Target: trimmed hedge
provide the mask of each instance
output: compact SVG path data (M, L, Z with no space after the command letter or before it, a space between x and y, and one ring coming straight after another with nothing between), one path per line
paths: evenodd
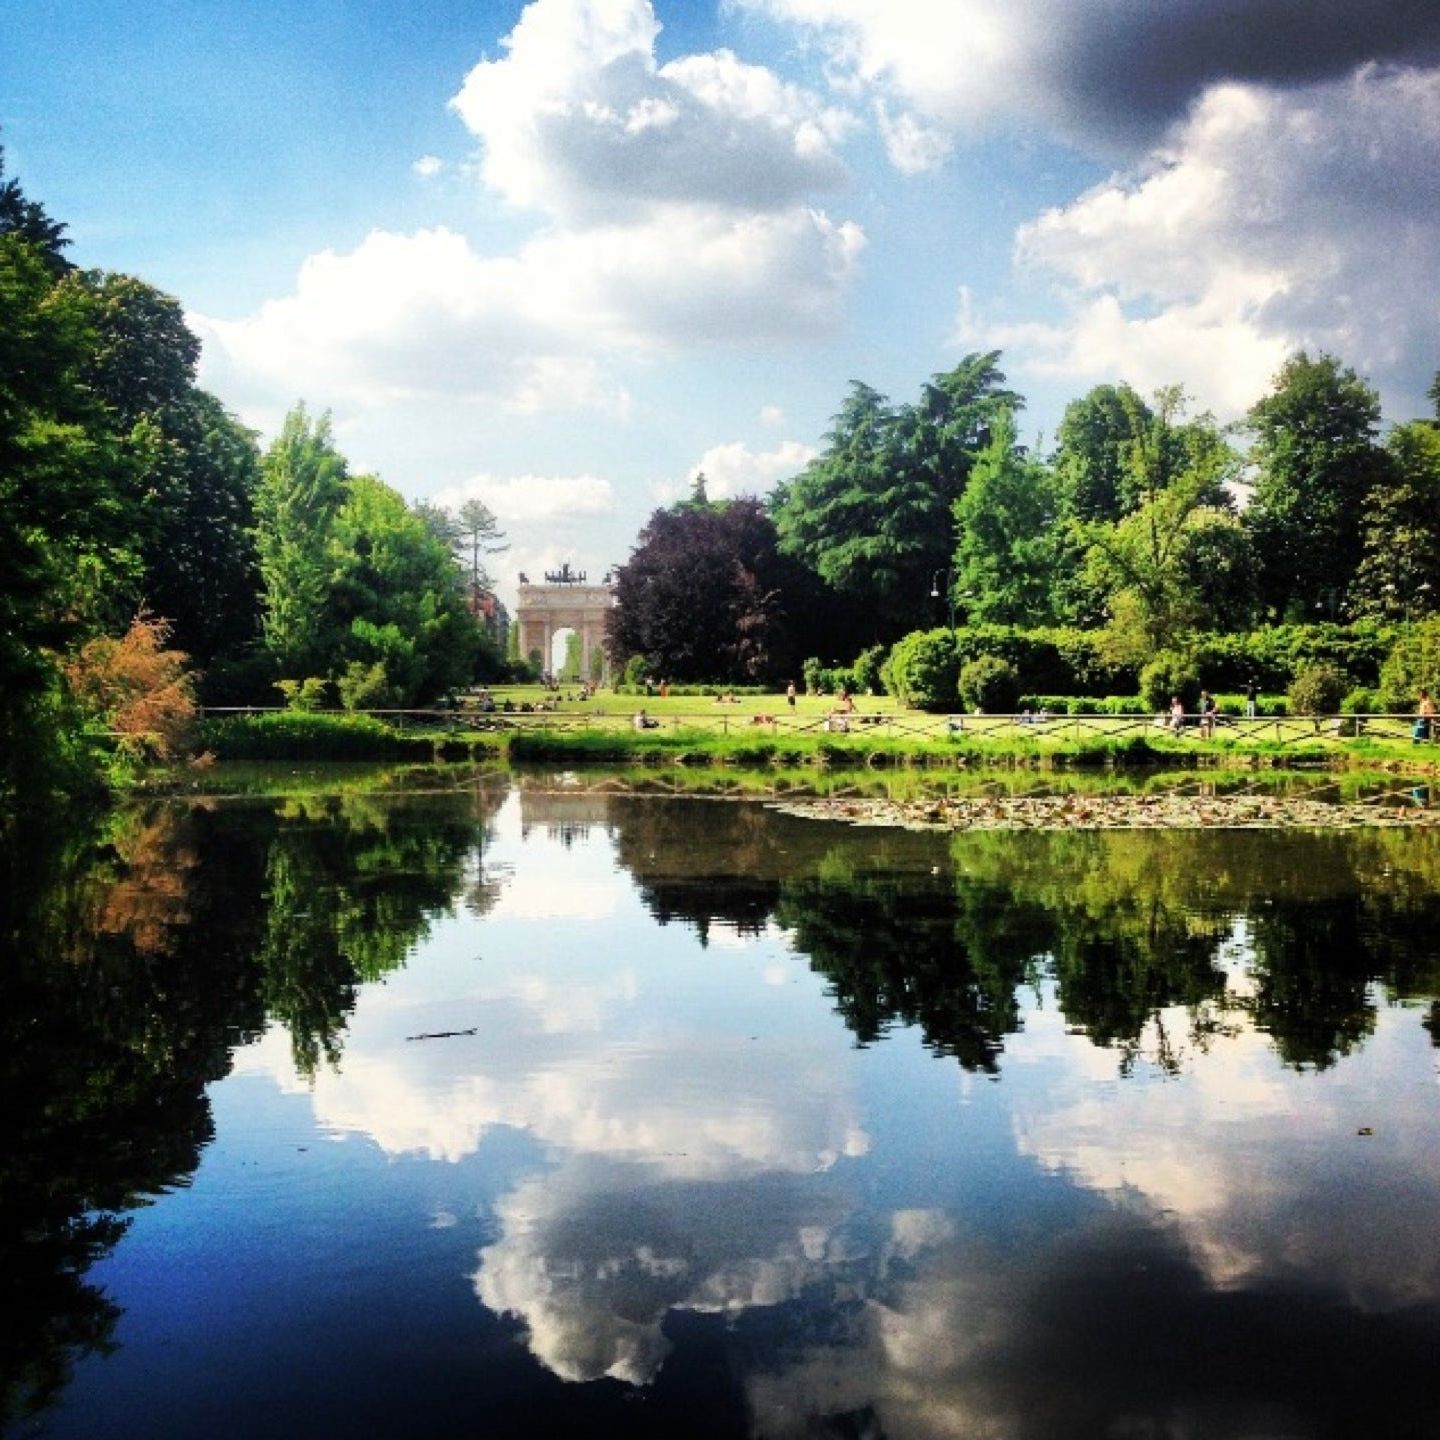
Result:
M284 711L246 715L229 715L203 718L199 725L199 748L213 753L217 760L328 760L351 761L382 760L430 760L436 753L438 736L397 731L371 716L314 712Z

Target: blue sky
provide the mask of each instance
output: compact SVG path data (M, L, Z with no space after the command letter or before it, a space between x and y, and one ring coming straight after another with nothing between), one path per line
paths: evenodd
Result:
M948 0L538 0L522 3L212 3L18 0L0 33L0 129L9 171L71 229L78 263L137 274L180 298L205 344L201 381L266 436L296 399L333 412L342 449L411 497L486 498L513 540L501 577L570 560L597 571L625 556L647 514L705 468L713 494L761 493L806 462L854 378L903 400L969 350L1001 348L1010 381L1030 398L1023 432L1052 434L1065 401L1100 381L1186 385L1196 405L1237 417L1294 348L1331 349L1377 384L1391 419L1424 412L1423 390L1440 361L1440 7L1390 0Z

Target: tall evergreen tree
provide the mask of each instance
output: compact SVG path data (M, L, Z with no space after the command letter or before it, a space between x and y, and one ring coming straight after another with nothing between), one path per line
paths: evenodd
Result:
M345 496L347 465L334 446L328 414L313 422L301 403L287 415L280 433L265 455L256 496L256 545L262 584L262 630L265 647L281 678L300 679L325 672L323 634L329 590L328 546L335 517Z
M1006 388L996 352L968 356L950 371L931 377L916 404L896 409L875 389L856 381L828 436L826 450L784 489L773 510L784 550L801 561L853 607L857 627L851 638L857 642L894 639L924 613L932 577L949 565L954 546L953 507L1001 415L1022 407L1022 397Z

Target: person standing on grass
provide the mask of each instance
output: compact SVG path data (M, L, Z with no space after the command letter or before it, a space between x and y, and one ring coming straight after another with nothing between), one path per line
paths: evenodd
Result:
M1214 697L1206 690L1202 690L1199 708L1201 737L1207 739L1213 738L1217 712L1217 704Z
M1434 724L1437 712L1436 705L1426 688L1421 688L1419 692L1419 702L1417 708L1417 718L1414 728L1413 737L1416 742L1431 740L1434 732Z
M1170 707L1170 720L1171 728L1177 736L1183 733L1185 722L1185 713L1183 703L1178 696L1172 696Z
M788 684L785 692L787 703L792 711L796 708L797 702L797 692L795 684L792 680Z
M1258 687L1256 681L1252 678L1247 684L1245 692L1245 711L1246 717L1252 719L1257 717Z

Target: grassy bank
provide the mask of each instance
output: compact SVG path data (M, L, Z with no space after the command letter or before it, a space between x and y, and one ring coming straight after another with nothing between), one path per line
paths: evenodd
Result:
M1219 767L1334 769L1364 768L1430 775L1440 769L1440 747L1417 747L1399 740L1308 738L1302 729L1292 738L1244 741L1226 735L1210 740L1175 737L1157 730L1072 731L1064 725L1037 731L999 723L985 728L970 721L964 732L902 733L878 726L858 726L849 733L741 727L728 731L684 724L678 717L657 729L638 731L627 724L576 723L563 717L526 716L524 725L492 729L468 728L468 719L451 718L443 728L417 729L358 714L278 712L207 718L201 728L201 748L221 761L311 762L350 761L494 761L561 763L589 768L609 764L783 769L865 767L873 768L1114 769L1161 767L1186 770Z

